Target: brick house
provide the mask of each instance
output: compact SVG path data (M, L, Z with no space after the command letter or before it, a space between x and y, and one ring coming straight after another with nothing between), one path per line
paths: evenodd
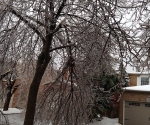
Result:
M150 81L149 74L147 73L129 73L129 79L130 81L129 85L131 86L123 88L123 94L120 100L119 117L119 123L123 125L150 125Z
M27 88L26 90L25 86L19 86L12 96L11 99L9 106L11 108L18 107L18 104L19 102L20 104L19 105L21 105L20 109L21 108L25 106L26 98L25 97L27 93ZM4 96L3 98L0 102L0 108L3 108L5 101L6 98ZM14 89L15 85L21 84L20 83L20 79L16 79L15 83L13 87ZM5 95L7 91L5 88L4 91ZM3 84L5 85L5 81ZM22 96L23 94L25 96ZM22 89L23 87L24 89ZM23 90L23 92L21 91ZM3 94L2 92L1 94ZM21 94L22 92L22 95Z
M28 92L29 90L30 84L33 78L33 76L28 77L30 76L25 75L25 77L21 77L17 78L15 83L14 86L18 84L19 84L19 86L13 95L12 95L9 107L12 108L25 108L26 106L28 96ZM56 70L52 68L48 68L50 69L46 71L41 82L41 83L38 94L40 95L43 91L44 87L45 89L45 85L49 80L49 82L52 81L50 82L54 81L55 77L56 79L57 74L57 70ZM3 101L0 100L0 108L3 108L5 99L3 96ZM3 89L1 88L2 82L1 84L2 80L0 80L0 89ZM1 97L1 92L0 95Z
M128 73L129 79L130 83L129 81L129 86L137 86L146 85L150 85L150 74L145 72L140 73L142 72L130 72L132 73Z
M51 69L51 70L47 72L47 70L45 73L42 79L39 89L38 93L38 97L40 97L47 87L50 87L51 89L51 91L56 91L61 90L70 91L71 87L71 83L68 78L69 76L69 70L67 69L63 76L61 77L63 77L63 81L59 80L58 79L57 84L53 84L53 83L55 80L57 76L58 71L52 68ZM23 108L23 110L26 106L28 95L29 87L32 79L25 79L25 83L23 84L24 79L17 79L15 83L15 84L19 84L20 82L20 85L13 95L11 99L11 101L9 107L12 108ZM77 85L76 82L75 84L74 82L73 85L76 89ZM0 107L1 109L3 106L3 104L1 104Z

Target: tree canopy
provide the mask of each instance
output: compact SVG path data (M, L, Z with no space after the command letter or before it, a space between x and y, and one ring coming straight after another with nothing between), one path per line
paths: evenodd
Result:
M36 108L37 95L40 84L46 70L47 71L49 66L59 70L58 76L52 85L55 86L60 80L61 82L60 87L64 82L63 75L68 72L67 82L71 84L69 90L53 92L51 89L52 86L48 87L40 101L44 105L50 110L42 110L45 111L53 111L53 103L51 102L48 106L50 99L57 102L55 106L56 110L50 120L48 115L41 116L43 117L47 123L51 122L55 125L60 123L77 125L88 122L88 117L93 98L91 88L91 79L94 74L101 73L105 70L109 74L113 74L117 66L122 62L126 66L127 64L134 65L138 65L145 61L142 57L142 54L146 49L141 46L147 45L149 41L149 19L144 20L147 15L149 15L149 1L134 0L130 1L126 0L79 0L31 0L0 0L0 50L1 66L0 70L6 70L2 67L7 67L12 61L23 65L24 71L31 70L31 65L33 70L26 75L33 76L29 92L24 125L33 125ZM74 83L78 84L75 88ZM78 105L75 101L79 101Z

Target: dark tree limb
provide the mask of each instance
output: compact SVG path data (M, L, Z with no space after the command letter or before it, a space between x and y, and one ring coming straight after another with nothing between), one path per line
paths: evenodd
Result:
M73 46L75 46L75 44L70 44L72 45L68 45L56 47L49 50L49 52L51 52L55 50L61 49Z
M58 18L60 15L60 14L62 11L65 5L66 1L67 0L63 0L63 1L61 5L58 10L57 14L56 14L55 18L58 19Z

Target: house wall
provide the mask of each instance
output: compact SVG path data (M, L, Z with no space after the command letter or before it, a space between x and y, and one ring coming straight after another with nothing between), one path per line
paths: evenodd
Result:
M26 85L21 85L20 82L20 81L18 78L15 83L15 85L16 85L20 84L18 88L17 89L13 95L11 101L12 99L12 104L8 107L17 108L24 108L26 105L27 96L28 92L28 86Z
M28 95L29 88L28 87L30 86L24 85L23 85L19 87L18 88L14 94L13 95L12 100L12 104L8 107L19 108L23 108L24 109L25 108L27 103ZM42 93L44 89L44 85L40 85L38 93L38 95L39 97Z
M150 92L146 92L136 91L125 91L122 96L120 100L119 115L119 123L123 125L123 121L124 107L123 107L124 105L124 101L127 101L125 100L130 101L136 101L145 102L147 97L150 95Z
M129 86L141 86L141 77L149 77L149 86L150 84L150 75L145 73L141 74L142 73L129 74L131 73L128 74L129 78Z
M137 86L137 77L139 77L139 75L137 74L129 74L129 86Z
M26 106L27 99L27 95L28 93L26 89L18 88L14 94L12 99L13 101L12 100L12 105L9 107L16 108L25 108Z
M12 106L12 108L17 107L17 99L19 96L19 87L14 94L12 96L11 101L12 99L12 104L8 106L11 108Z

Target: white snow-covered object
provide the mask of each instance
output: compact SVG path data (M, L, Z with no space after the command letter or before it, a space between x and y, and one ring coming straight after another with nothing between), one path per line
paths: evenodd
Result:
M11 114L15 114L22 113L24 111L16 108L10 108L6 111L3 111L3 109L0 109L3 113L4 114L8 114L6 115Z
M123 90L128 91L137 91L146 92L150 92L150 85L144 85L142 86L136 86L124 87Z

